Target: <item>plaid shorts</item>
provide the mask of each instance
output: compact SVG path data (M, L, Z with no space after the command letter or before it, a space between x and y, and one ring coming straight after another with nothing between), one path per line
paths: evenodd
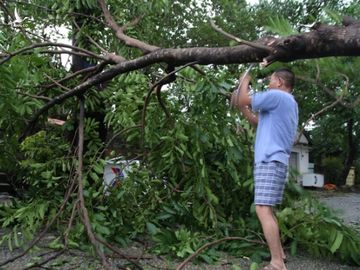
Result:
M288 166L282 163L275 161L271 161L271 162L255 164L254 171L255 195L255 200L254 198L255 205L269 205L273 206L282 202L283 195L286 179Z

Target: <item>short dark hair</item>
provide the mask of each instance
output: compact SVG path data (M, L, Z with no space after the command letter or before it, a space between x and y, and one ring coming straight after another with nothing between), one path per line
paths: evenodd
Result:
M295 76L293 72L290 69L286 68L281 68L274 71L274 73L275 75L284 80L284 82L285 86L291 89L293 89L295 84Z

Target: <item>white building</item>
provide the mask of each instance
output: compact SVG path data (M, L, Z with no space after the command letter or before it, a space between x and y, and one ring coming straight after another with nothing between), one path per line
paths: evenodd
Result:
M298 179L297 177L299 183L304 186L323 187L324 183L324 179L323 175L314 173L314 164L309 162L309 153L311 149L309 142L305 135L301 133L301 136L297 143L294 145L290 156L289 165L290 168L297 171L299 174Z
M309 173L309 153L311 148L310 148L308 139L302 134L300 138L296 144L294 145L290 156L289 165L290 167L300 173L300 174Z

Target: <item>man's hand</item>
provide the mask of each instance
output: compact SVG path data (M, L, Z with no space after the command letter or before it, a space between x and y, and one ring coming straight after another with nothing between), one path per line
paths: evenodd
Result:
M247 106L251 105L251 100L249 96L249 82L250 84L251 77L248 71L247 71L240 76L238 89L237 90L236 98L235 102L236 106L240 107L241 106Z
M254 112L253 113L249 107L251 104L251 99L249 95L249 84L251 80L251 76L250 76L249 72L252 66L250 66L247 71L241 74L241 75L239 79L239 84L236 90L234 90L231 96L231 103L230 101L231 106L233 106L237 107L242 114L249 122L251 125L256 126L258 122L258 116Z
M234 106L237 107L244 106L244 104L242 104L243 100L244 96L245 98L245 93L241 93L241 87L247 86L246 87L247 90L251 79L251 77L248 71L243 73L242 73L239 79L239 84L237 88L237 89L234 90L231 96L231 99L230 104L233 108ZM246 95L248 95L248 91L246 91Z

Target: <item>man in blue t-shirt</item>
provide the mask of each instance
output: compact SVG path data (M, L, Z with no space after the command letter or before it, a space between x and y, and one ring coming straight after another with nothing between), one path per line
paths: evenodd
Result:
M254 202L256 206L256 212L261 224L271 255L271 263L263 268L265 270L287 270L284 263L285 255L281 243L278 223L273 211L273 206L281 203L287 174L289 160L291 149L295 139L298 122L298 105L291 93L294 86L295 76L289 69L283 68L275 71L271 76L267 91L255 93L249 96L249 85L251 77L248 73L243 74L240 81L239 89L232 94L232 103L241 111L244 116L252 125L257 126L255 146L254 174L255 192Z

